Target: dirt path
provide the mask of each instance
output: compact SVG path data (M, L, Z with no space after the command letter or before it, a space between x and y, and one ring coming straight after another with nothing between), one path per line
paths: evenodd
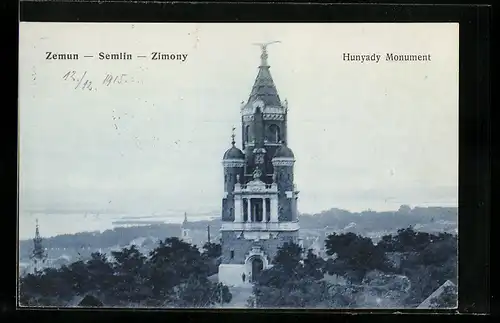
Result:
M250 286L248 287L230 287L230 291L232 294L232 299L230 303L222 306L224 308L246 308L247 306L247 301L250 296L252 296L252 287Z

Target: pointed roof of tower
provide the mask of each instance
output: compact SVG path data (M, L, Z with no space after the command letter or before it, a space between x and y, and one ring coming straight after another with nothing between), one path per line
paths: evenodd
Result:
M276 42L269 42L271 43L259 44L254 44L260 46L262 51L261 56L261 62L258 73L251 91L248 102L250 103L260 99L264 102L266 106L280 106L281 102L275 85L270 72L270 67L267 61L268 56L267 51L267 46Z

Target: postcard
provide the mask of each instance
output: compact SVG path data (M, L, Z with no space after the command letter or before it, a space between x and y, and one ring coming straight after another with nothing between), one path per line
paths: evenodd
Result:
M18 220L19 255L18 300L21 307L188 308L432 309L457 307L458 137L458 23L61 23L21 22L19 40L19 208Z

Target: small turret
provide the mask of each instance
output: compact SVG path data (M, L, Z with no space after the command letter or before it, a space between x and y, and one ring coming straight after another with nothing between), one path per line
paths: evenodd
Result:
M224 190L225 196L223 200L223 212L222 217L223 221L234 221L234 200L232 197L236 184L240 182L244 175L245 157L243 152L235 146L235 129L233 126L231 138L231 148L226 151L223 158L224 176Z
M273 157L272 162L274 169L274 178L278 188L280 203L280 208L278 217L280 221L293 221L297 219L296 204L296 196L294 184L294 174L293 169L295 161L293 151L285 144L287 143L283 141Z
M223 160L244 160L245 156L243 152L235 146L235 138L234 140L235 135L234 132L235 128L233 126L233 132L231 136L232 137L231 146L228 150L224 153Z
M289 158L294 159L294 154L292 150L287 146L285 141L282 141L281 146L277 149L275 154L273 158Z

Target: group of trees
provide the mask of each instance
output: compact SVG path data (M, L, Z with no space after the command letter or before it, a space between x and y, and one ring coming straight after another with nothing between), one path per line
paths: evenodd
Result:
M371 239L351 233L329 235L325 241L326 253L332 257L325 259L319 257L310 250L306 252L296 244L288 241L280 248L272 262L274 266L261 272L254 285L251 306L257 307L328 308L351 307L369 307L369 300L392 297L399 300L401 306L416 307L448 279L456 284L457 270L457 236L447 233L431 234L407 229L398 230L397 234L384 236L376 245ZM24 276L20 281L20 301L22 305L51 306L65 306L76 296L94 295L107 306L190 307L208 307L231 301L232 296L227 286L213 282L209 277L217 272L221 253L221 246L216 243L206 243L201 252L197 247L175 238L168 238L161 242L147 255L141 253L136 246L127 247L108 256L101 253L92 253L90 259L77 261L59 268L48 268L43 271ZM456 287L447 287L443 297L431 302L433 307L454 307L456 303ZM327 278L342 277L348 282L342 285ZM360 297L361 293L369 296Z
M282 245L274 259L274 266L269 269L263 271L259 276L253 289L254 298L250 300L251 306L258 307L278 307L307 308L314 307L327 301L327 290L328 286L326 282L322 280L323 276L324 259L318 257L310 251L303 257L303 249L295 243L287 242Z
M394 236L384 236L377 246L389 253L395 253L401 255L401 262L394 272L407 276L413 285L408 300L408 304L418 304L428 297L431 293L448 280L456 284L457 282L458 244L457 235L453 235L449 233L444 233L432 234L424 232L417 232L410 228L398 230L398 234Z
M229 303L232 297L227 286L210 281L208 277L215 273L220 255L220 245L213 243L205 244L201 253L197 247L175 238L168 238L163 241L147 255L143 254L134 246L113 252L110 257L100 253L92 253L91 259L84 261L77 261L59 268L47 268L41 272L27 275L20 280L20 305L37 306L65 306L76 296L94 295L107 306L186 307L209 307L219 303Z
M274 266L262 272L254 288L254 297L251 301L254 307L361 307L371 305L364 303L371 294L379 303L385 298L393 298L395 306L416 307L448 279L456 284L457 270L457 236L446 233L434 234L417 232L410 228L399 230L396 235L384 236L378 245L373 244L372 240L352 233L330 235L325 241L326 253L332 257L326 260L318 257L309 250L306 254L297 244L286 243L280 248L273 262ZM432 301L433 307L456 307L456 289L449 287L443 299ZM345 278L347 284L332 283L324 278L328 275ZM396 255L401 261L393 262L388 255ZM366 297L358 297L364 293Z
M371 239L357 235L353 233L339 234L333 234L328 236L325 242L325 246L327 255L336 257L335 259L329 258L326 264L326 272L331 275L339 275L345 277L349 282L357 284L361 283L367 272L374 270L379 270L385 272L390 272L393 268L387 259L383 250L374 245Z

